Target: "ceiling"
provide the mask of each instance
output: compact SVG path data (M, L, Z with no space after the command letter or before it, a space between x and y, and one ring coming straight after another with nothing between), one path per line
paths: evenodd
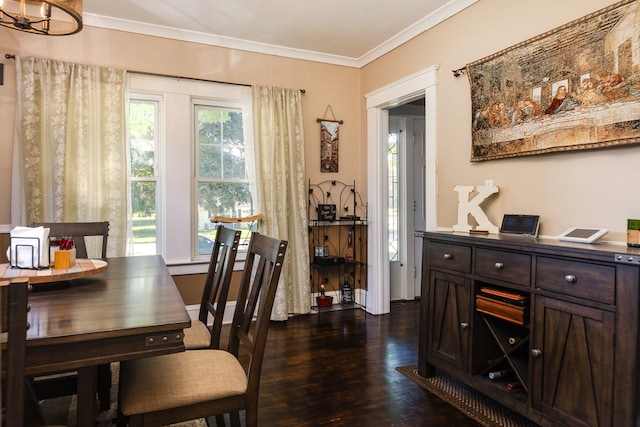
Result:
M84 0L83 12L85 25L106 28L244 50L356 67L360 67L434 26L479 0L325 0L321 1L299 0L114 0Z

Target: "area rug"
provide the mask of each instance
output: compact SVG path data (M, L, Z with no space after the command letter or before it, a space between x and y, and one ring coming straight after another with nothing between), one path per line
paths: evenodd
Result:
M41 406L45 417L45 421L49 424L61 424L70 427L76 427L77 409L76 395L42 401ZM117 414L117 395L119 375L119 367L117 363L113 363L111 368L113 381L111 389L111 407L107 410L101 411L98 416L94 427L113 427ZM203 419L197 419L181 423L169 425L172 427L206 427L208 423Z
M442 372L433 377L425 378L419 375L415 365L396 367L395 369L428 391L437 396L485 427L538 427L538 425L517 413L476 391L460 381Z

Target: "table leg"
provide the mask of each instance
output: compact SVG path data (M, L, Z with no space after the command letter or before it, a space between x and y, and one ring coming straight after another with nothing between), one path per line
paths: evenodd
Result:
M77 386L77 425L80 427L89 427L94 425L97 416L96 405L97 371L95 365L78 369Z

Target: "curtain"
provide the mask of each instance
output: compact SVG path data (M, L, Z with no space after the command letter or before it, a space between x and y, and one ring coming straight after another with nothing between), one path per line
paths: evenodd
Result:
M310 273L308 248L307 193L305 166L302 102L302 93L298 90L255 86L253 90L253 123L254 141L253 152L256 168L256 196L258 209L267 216L260 226L262 233L288 241L288 247L280 283L277 292L272 315L272 320L286 320L289 314L301 314L310 312Z
M34 222L79 222L110 221L108 256L124 256L126 236L128 188L125 136L125 70L76 64L37 58L16 58L17 84L17 104L14 149L14 182L21 182L13 196L14 209L12 222L22 224ZM95 252L89 247L90 254Z

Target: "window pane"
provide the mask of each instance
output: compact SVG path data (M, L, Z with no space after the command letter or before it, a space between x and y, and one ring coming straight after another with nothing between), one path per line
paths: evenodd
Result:
M223 157L224 161L224 179L244 179L246 175L245 166L245 152L243 144L233 143L225 144Z
M129 129L131 153L131 169L133 177L151 177L155 176L154 156L156 139L156 117L157 103L149 101L140 101L132 100L129 105Z
M246 174L245 167L245 158L242 121L242 112L205 105L196 105L198 157L198 169L200 178L223 179L245 179Z
M205 178L220 179L222 176L222 172L220 146L218 145L211 145L199 144L199 176Z
M133 255L141 255L156 254L157 233L156 202L156 188L157 184L156 169L156 152L158 144L158 115L159 103L153 100L131 99L129 106L129 141L131 161L131 201L132 209Z
M133 240L133 255L149 255L156 254L156 182L149 182L140 181L132 183L132 198L133 218L132 222Z
M253 205L248 183L200 182L198 186L198 234L197 238L198 254L202 255L210 253L215 233L214 232L216 225L210 221L211 217L218 215L230 217L244 217L253 215ZM237 228L243 230L243 238L248 237L249 232L246 225L238 224ZM233 224L227 224L226 226L235 228Z

